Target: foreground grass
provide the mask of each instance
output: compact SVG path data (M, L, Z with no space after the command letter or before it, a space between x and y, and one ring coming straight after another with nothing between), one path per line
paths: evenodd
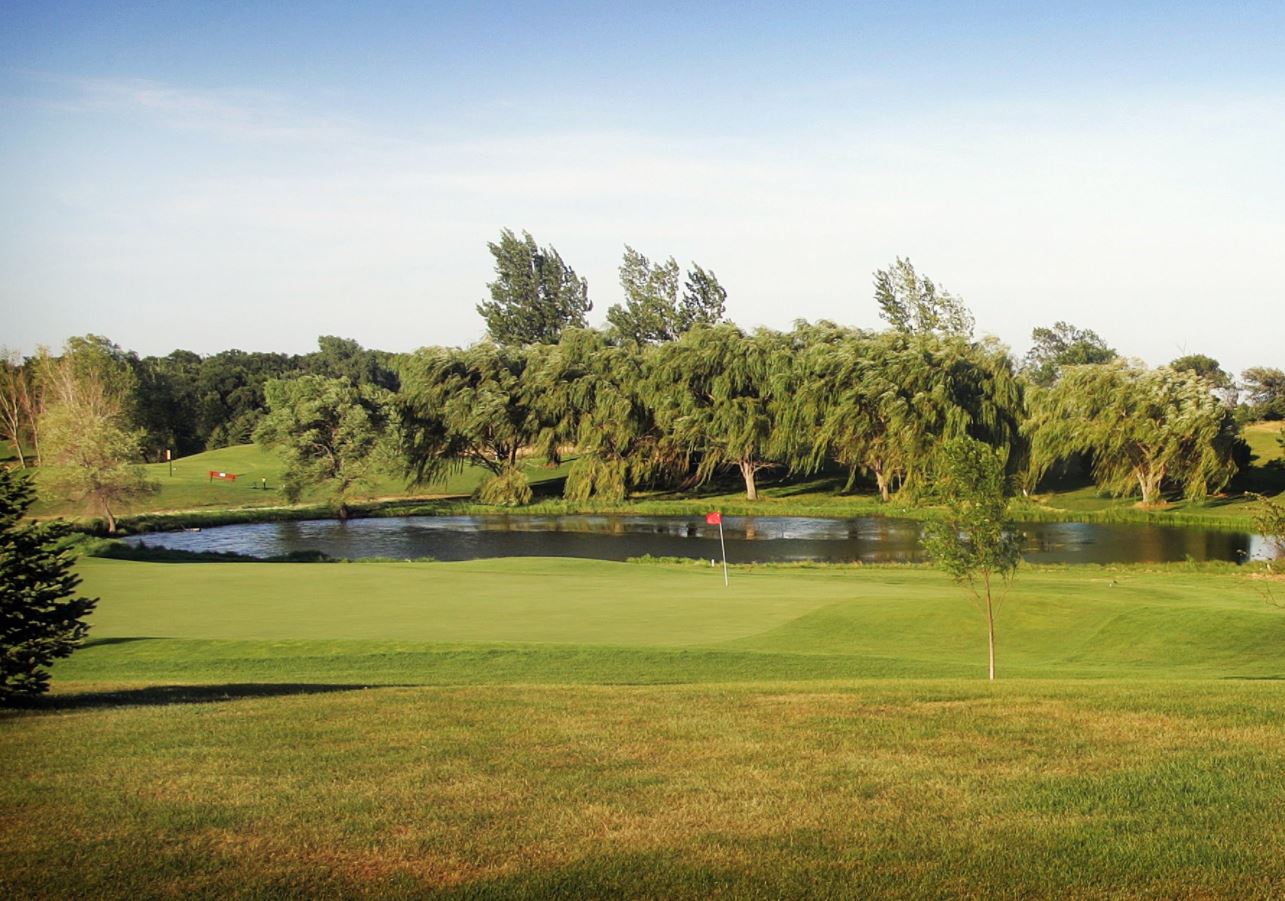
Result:
M694 565L524 559L447 564L182 564L83 559L85 590L101 597L89 646L55 667L55 694L30 708L0 713L0 897L891 897L1278 898L1285 888L1285 612L1264 602L1261 582L1229 567L1025 568L999 614L1001 683L984 682L984 623L960 591L936 571L915 567L735 568L730 591L718 571Z
M1188 684L912 682L603 687L522 686L348 690L342 685L259 697L235 691L201 704L157 696L128 707L86 706L12 715L0 727L6 777L0 787L0 889L9 897L400 897L1054 897L1271 898L1285 893L1285 698L1273 683Z

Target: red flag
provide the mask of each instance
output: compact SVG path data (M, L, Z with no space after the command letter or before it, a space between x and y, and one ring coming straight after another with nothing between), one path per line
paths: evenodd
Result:
M720 512L714 512L707 514L706 519L707 524L714 525L719 525L722 521Z

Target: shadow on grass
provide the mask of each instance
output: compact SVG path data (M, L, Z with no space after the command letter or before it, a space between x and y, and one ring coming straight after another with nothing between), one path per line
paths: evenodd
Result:
M92 638L84 640L80 645L78 650L95 647L116 645L159 640L154 638L143 636L133 636L131 637L118 637Z
M137 706L165 706L183 704L213 703L262 698L358 691L374 687L395 687L386 685L303 683L230 683L218 684L168 685L116 690L47 695L9 700L9 709L40 712Z

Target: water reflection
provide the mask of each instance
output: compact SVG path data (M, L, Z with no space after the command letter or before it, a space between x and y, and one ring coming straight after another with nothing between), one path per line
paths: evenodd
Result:
M180 550L233 552L256 556L275 556L301 551L320 551L332 557L461 560L503 556L563 556L616 560L647 554L708 559L720 557L718 527L706 524L703 517L667 517L594 515L534 516L502 514L483 516L402 517L353 520L319 520L222 526L194 532L155 533L126 540ZM821 561L828 562L916 562L923 559L919 522L881 517L846 519L726 516L723 521L728 559L733 562ZM1026 560L1039 563L1097 563L1154 562L1265 559L1272 550L1262 535L1149 525L1041 523L1023 525Z

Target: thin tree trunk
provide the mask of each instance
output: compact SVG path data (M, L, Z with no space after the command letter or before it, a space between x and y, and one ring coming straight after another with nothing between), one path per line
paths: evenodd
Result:
M348 506L345 502L341 502L338 507L337 512L337 516L340 521L347 521L350 517L350 510Z
M741 461L739 465L745 483L747 500L754 501L758 499L756 486L755 469L753 463L749 461Z
M116 520L106 501L102 501L102 506L107 528L107 535L113 535L116 533Z
M988 629L988 645L989 681L995 681L995 635L992 597L990 583L990 576L989 572L984 572L983 577L986 599L986 606Z
M873 469L881 499L885 503L890 501L891 495L888 477L881 467L874 467Z

